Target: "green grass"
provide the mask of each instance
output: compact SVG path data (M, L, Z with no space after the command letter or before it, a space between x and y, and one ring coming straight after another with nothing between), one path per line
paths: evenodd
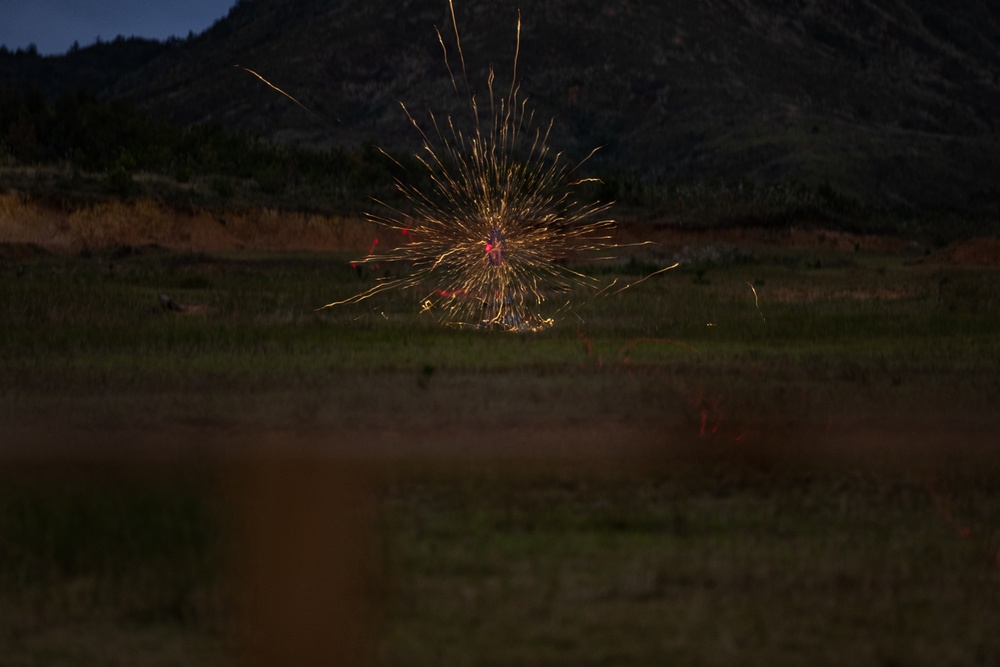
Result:
M117 260L99 256L83 259L44 259L19 267L3 267L3 313L9 334L3 349L6 359L42 377L55 370L73 377L76 363L83 364L82 380L89 380L87 366L112 372L131 364L144 381L171 365L178 376L190 371L228 373L247 380L268 379L284 367L297 377L313 369L392 369L425 363L465 370L509 370L556 364L585 365L578 342L584 334L608 354L635 338L670 337L710 352L748 350L780 359L816 346L852 355L861 347L894 347L904 338L926 351L961 337L963 345L989 339L1000 320L996 303L1000 286L990 272L969 272L896 264L847 263L835 268L808 268L765 262L668 272L611 298L591 299L584 293L575 295L576 306L552 329L535 336L510 336L439 327L431 315L419 315L418 295L391 294L379 300L316 312L316 307L362 290L371 283L357 277L342 257L220 258L167 254ZM204 312L190 316L159 312L157 295L162 293ZM759 292L759 311L750 285ZM660 346L669 359L677 352Z
M372 284L337 256L310 254L209 256L154 252L0 262L0 427L4 433L0 506L0 662L13 665L222 664L240 638L230 588L240 505L222 471L260 444L378 460L371 477L379 516L371 527L381 547L379 651L387 665L910 664L991 664L1000 659L1000 491L995 409L1000 393L1000 274L860 253L778 252L682 266L605 299L575 293L573 310L539 334L507 334L442 327L419 307L419 295L395 294L360 305L314 310ZM321 531L322 507L292 510ZM181 314L160 309L161 292L189 309ZM623 282L642 276L642 263L621 266Z

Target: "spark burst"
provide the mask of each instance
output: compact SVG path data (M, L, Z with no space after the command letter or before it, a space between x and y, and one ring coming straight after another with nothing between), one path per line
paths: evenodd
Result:
M439 119L429 110L426 130L401 102L402 110L420 136L423 148L414 155L426 172L428 187L421 189L396 178L394 185L411 210L403 212L377 200L390 213L365 215L383 228L404 233L410 242L388 251L370 253L360 262L373 264L398 263L409 268L403 277L385 278L363 293L325 306L359 303L389 290L421 290L423 310L433 312L446 324L512 331L536 331L551 326L554 320L541 312L544 303L579 286L598 287L596 280L566 266L564 261L581 259L610 248L615 221L603 216L611 204L580 202L576 188L593 179L575 180L572 175L597 149L577 164L569 164L548 145L554 121L537 126L526 99L521 99L516 77L521 25L519 12L512 81L506 97L494 96L494 73L491 67L487 83L489 105L482 113L469 85L453 1L449 0L454 36L472 119L465 131L451 116ZM444 38L436 32L455 94L461 94L449 62Z

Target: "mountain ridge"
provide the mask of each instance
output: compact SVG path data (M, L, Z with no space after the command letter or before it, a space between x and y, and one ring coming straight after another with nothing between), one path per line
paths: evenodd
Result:
M995 110L1000 104L1000 9L980 0L959 0L944 10L930 0L772 1L718 0L690 3L679 0L556 0L521 10L521 34L517 73L521 92L539 119L555 118L551 145L576 158L601 145L590 166L594 170L635 172L648 180L798 182L881 207L938 208L996 216L1000 211L1000 143ZM375 144L391 150L415 151L421 139L398 105L403 101L419 123L427 124L427 109L439 116L468 117L468 97L454 92L435 27L440 31L461 90L462 74L446 0L299 0L243 0L205 32L151 55L111 79L98 94L183 123L208 122L280 142L319 148ZM518 5L512 0L454 3L470 84L482 101L490 65L496 69L498 91L509 87L517 38ZM236 66L251 68L309 108L314 117Z

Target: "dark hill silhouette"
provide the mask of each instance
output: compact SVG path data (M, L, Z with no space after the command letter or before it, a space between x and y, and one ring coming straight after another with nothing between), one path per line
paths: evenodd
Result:
M56 98L67 93L83 90L93 94L105 90L127 73L140 69L145 63L169 50L182 47L183 42L176 40L166 43L145 39L119 37L112 41L96 43L86 47L75 46L63 55L42 57L33 51L16 51L0 50L0 84L9 85L17 89L30 88L49 98Z
M830 188L848 197L882 206L939 207L997 215L1000 172L997 114L1000 102L1000 5L984 0L957 0L944 6L936 0L703 0L555 0L523 7L521 52L517 72L523 94L541 118L557 117L551 144L581 158L596 144L604 147L592 163L593 169L622 169L678 180L789 181ZM390 149L413 149L418 138L397 104L403 100L420 121L429 107L439 114L467 114L467 101L453 92L433 26L441 27L457 75L459 66L446 0L243 0L209 30L178 45L133 59L136 66L117 73L100 94L185 123L209 121L284 142L319 147L375 143ZM511 73L518 3L513 0L455 1L470 81L482 100L489 64L496 66L498 90L506 90ZM234 65L253 68L327 120L324 124ZM60 66L71 67L74 54L67 54Z

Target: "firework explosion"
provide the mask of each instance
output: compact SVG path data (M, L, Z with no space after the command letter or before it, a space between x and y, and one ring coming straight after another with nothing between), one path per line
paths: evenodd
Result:
M369 214L365 217L383 227L403 233L410 241L400 247L365 257L363 263L397 262L409 268L405 276L383 279L367 291L324 307L361 302L388 290L423 290L423 310L435 313L445 323L511 331L536 331L550 326L554 320L541 314L541 305L555 295L566 293L576 286L597 287L595 280L566 267L563 263L610 247L615 221L601 217L611 204L581 203L575 195L577 187L591 179L574 180L571 176L582 163L569 165L548 144L553 122L536 127L533 113L519 96L516 73L520 41L520 18L519 14L512 81L507 97L495 98L492 67L488 79L489 107L482 112L469 86L453 3L449 0L455 39L472 120L464 132L450 116L440 120L429 111L427 130L401 105L422 140L422 149L414 155L426 172L428 186L422 189L398 179L393 184L411 209L405 213L378 201L391 213L384 215ZM450 66L444 39L437 34L455 93L460 91Z

